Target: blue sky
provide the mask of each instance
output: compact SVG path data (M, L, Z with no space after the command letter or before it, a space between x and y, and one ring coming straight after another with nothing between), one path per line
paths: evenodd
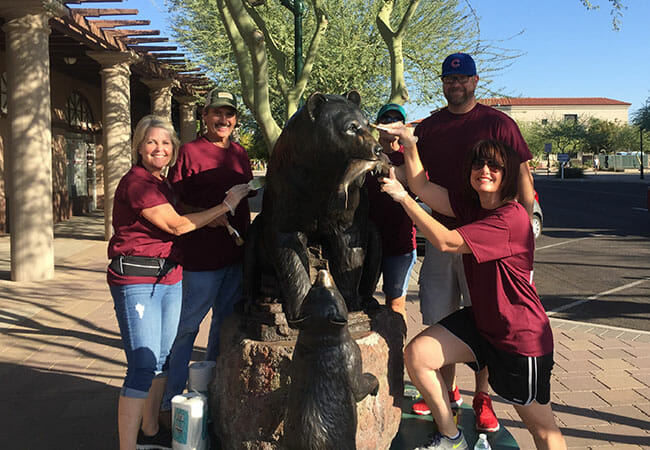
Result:
M506 95L530 97L605 97L631 103L630 113L639 109L650 95L650 0L624 0L627 7L623 14L620 31L613 31L608 0L592 0L592 4L601 4L600 10L587 11L579 0L470 0L471 5L480 18L481 35L484 39L501 40L515 36L501 45L524 54L508 68L494 76L494 86L502 89ZM167 15L163 0L126 0L121 3L84 4L83 7L139 8L138 18L151 20L151 28L160 30L162 35L171 37L167 24ZM438 105L419 107L407 105L407 112L411 118L421 117Z
M530 97L605 97L631 103L630 112L638 110L650 95L650 41L649 36L650 0L624 0L626 6L619 32L612 29L610 11L606 0L591 1L602 5L599 10L586 11L579 0L474 0L472 5L479 16L482 36L488 39L499 39L506 38L524 30L523 34L505 42L504 46L525 53L494 79L496 86L503 87L508 95Z

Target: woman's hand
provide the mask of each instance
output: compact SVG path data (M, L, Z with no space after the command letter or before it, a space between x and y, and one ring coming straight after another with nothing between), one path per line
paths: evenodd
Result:
M399 144L401 144L406 149L412 149L416 148L417 137L413 135L415 128L407 126L400 122L394 122L396 123L384 124L375 126L380 132L384 132L390 135L398 137Z
M231 214L235 215L235 210L240 201L247 195L250 189L247 183L232 186L226 193L226 196L223 202L230 210Z
M401 203L408 194L404 187L397 179L395 173L395 168L391 166L389 173L389 177L384 177L380 179L381 184L381 191L388 193L392 197L395 202Z

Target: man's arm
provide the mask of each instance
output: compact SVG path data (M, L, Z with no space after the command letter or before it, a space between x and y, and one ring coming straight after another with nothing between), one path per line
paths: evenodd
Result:
M534 197L534 193L533 178L527 161L521 163L518 182L518 201L526 210L531 220L533 215Z

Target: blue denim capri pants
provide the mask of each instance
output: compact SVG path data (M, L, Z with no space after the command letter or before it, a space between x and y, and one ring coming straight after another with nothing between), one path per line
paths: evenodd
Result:
M382 289L386 296L390 298L397 298L406 295L410 278L411 272L416 260L416 250L413 250L412 252L400 255L384 257L382 263L382 267L383 285Z
M127 370L121 392L122 396L146 399L154 377L163 375L162 370L177 332L182 302L182 281L172 285L156 284L137 284L109 287L114 301L115 310L127 361Z

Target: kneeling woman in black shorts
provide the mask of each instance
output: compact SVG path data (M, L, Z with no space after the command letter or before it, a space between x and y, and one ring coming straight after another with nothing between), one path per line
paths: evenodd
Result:
M468 154L464 165L465 192L455 193L428 181L418 156L415 140L405 127L395 126L390 129L404 144L409 188L425 203L442 214L459 218L464 225L454 230L449 230L421 209L395 178L394 173L384 179L382 189L398 201L431 243L441 251L462 253L472 306L456 312L422 332L409 343L405 351L405 363L411 379L430 408L439 432L423 449L447 448L464 449L468 445L454 423L440 367L466 361L475 371L488 366L490 384L496 393L513 404L535 441L538 449L563 449L567 446L554 418L550 405L550 375L553 364L553 340L550 325L533 283L534 238L527 211L516 201L518 189L519 157L511 148L497 141L480 141Z

